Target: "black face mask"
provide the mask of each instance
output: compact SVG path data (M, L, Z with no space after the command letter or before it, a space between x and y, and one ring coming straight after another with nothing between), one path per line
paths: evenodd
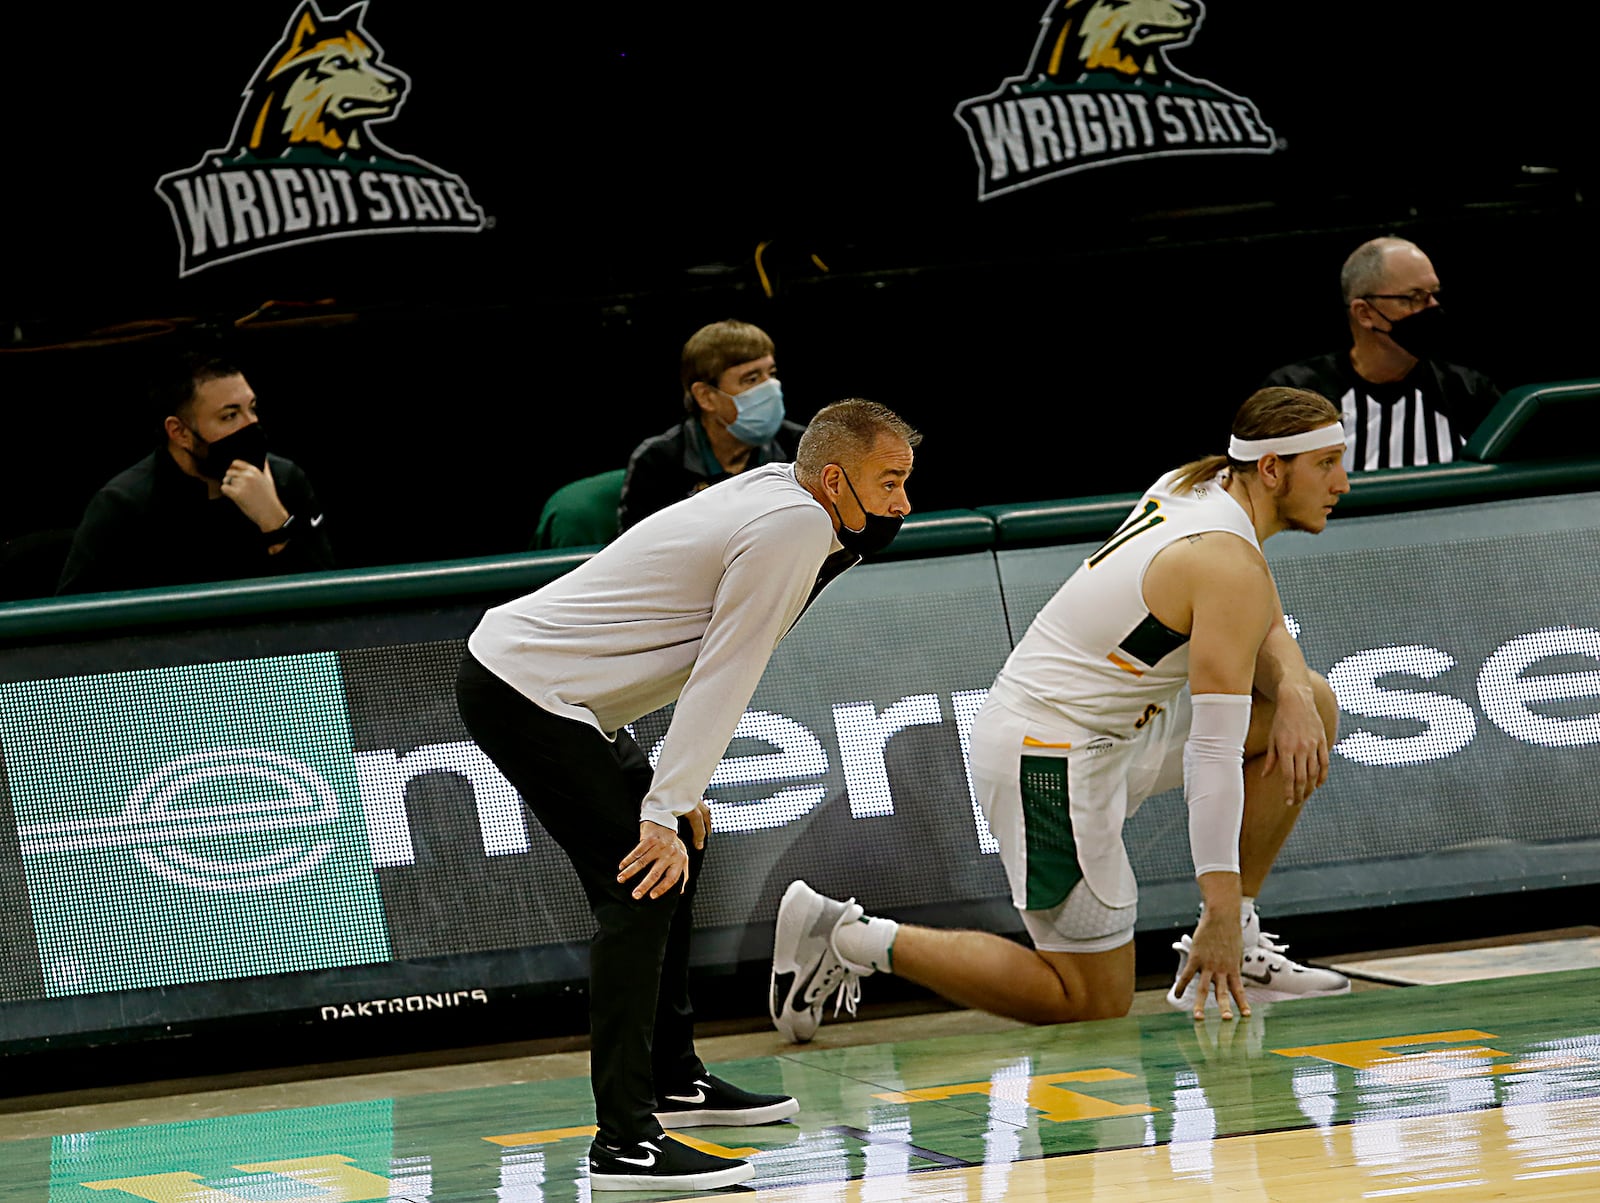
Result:
M207 445L205 454L196 456L198 470L208 478L220 481L228 468L235 460L242 460L260 469L265 467L267 454L265 436L259 420Z
M1434 306L1420 310L1404 319L1391 321L1390 330L1382 332L1409 354L1418 359L1428 359L1438 356L1443 346L1443 340L1448 328L1444 321L1442 307Z
M844 473L846 483L865 517L863 527L857 530L849 529L835 505L835 511L840 523L837 536L841 544L845 549L863 557L873 555L885 549L897 535L904 521L903 517L879 515L866 510L849 479L848 474Z

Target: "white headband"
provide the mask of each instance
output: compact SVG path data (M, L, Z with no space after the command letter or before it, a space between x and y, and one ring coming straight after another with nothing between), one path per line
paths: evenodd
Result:
M1293 435L1244 441L1236 436L1231 436L1228 454L1230 458L1240 461L1255 461L1268 454L1289 455L1347 442L1342 422L1335 422L1319 428Z

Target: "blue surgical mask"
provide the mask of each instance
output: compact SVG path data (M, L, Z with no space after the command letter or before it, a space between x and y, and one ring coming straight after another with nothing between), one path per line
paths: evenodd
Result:
M727 428L730 434L748 446L762 446L777 436L785 417L780 381L775 377L770 377L765 381L739 394L732 394L737 410L737 417Z

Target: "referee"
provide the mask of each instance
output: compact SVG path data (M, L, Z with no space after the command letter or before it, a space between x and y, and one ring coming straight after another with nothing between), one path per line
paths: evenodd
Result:
M1290 387L1318 392L1339 406L1343 426L1349 434L1343 466L1350 472L1448 462L1459 459L1468 439L1499 400L1499 390L1483 372L1444 360L1439 352L1448 341L1448 326L1440 299L1440 282L1431 260L1411 241L1389 236L1367 240L1346 258L1339 281L1352 341L1350 347L1281 367L1269 374L1261 387Z

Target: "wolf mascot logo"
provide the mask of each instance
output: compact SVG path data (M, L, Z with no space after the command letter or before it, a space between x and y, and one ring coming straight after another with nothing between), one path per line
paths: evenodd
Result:
M255 115L245 145L259 157L277 156L290 149L313 146L334 154L343 152L371 158L366 122L391 118L397 111L408 80L397 71L384 69L378 48L362 34L357 8L327 20L307 3L295 15L290 36L268 56L247 92L243 113Z
M1124 161L1179 154L1273 153L1277 140L1251 101L1173 68L1167 52L1193 41L1205 12L1199 0L1053 0L1025 75L1009 79L993 94L961 102L954 114L967 131L980 169L979 199L985 199L1065 174Z
M1173 74L1165 56L1166 48L1187 42L1198 23L1199 5L1191 0L1064 0L1047 15L1045 33L1035 54L1034 71L1039 76L1059 84L1082 82L1094 72L1114 72L1128 82L1169 82Z
M385 146L368 127L396 116L412 84L407 75L386 62L382 50L364 26L366 2L324 17L313 0L303 0L292 14L277 45L265 57L247 86L228 146L209 152L195 167L161 176L156 189L171 211L180 244L179 276L187 276L210 266L286 246L358 234L430 231L477 232L487 223L461 178Z

